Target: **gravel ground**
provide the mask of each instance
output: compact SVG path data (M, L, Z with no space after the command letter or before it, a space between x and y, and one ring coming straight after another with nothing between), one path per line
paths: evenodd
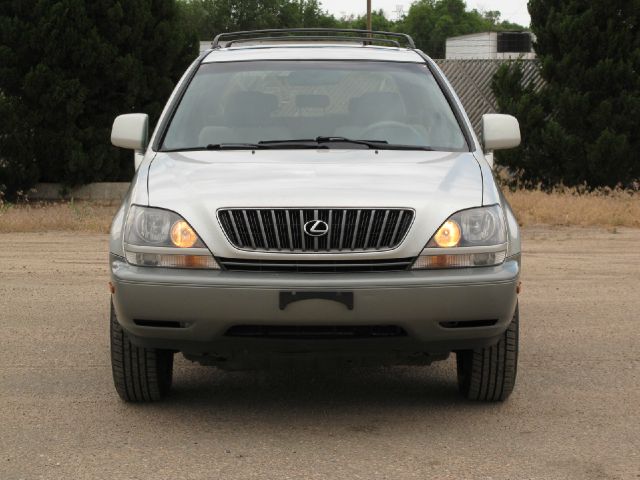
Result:
M640 230L545 229L531 227L525 231L524 282L521 297L521 359L516 391L506 403L489 405L469 403L458 396L453 358L430 367L326 371L309 368L271 372L225 373L177 359L175 394L165 403L144 406L126 405L119 400L112 386L108 348L107 236L61 233L0 235L0 318L3 329L0 344L0 479L305 479L474 479L640 479L640 350L637 331L640 318Z

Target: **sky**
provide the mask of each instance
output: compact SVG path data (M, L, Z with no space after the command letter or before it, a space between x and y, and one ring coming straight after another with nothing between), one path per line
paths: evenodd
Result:
M527 9L527 0L466 0L469 9L488 10L499 10L502 14L502 19L511 21L529 27L530 19ZM366 0L320 0L324 8L333 14L339 16L353 14L363 14L366 10ZM393 19L397 18L395 12L398 5L402 6L406 14L412 1L410 0L372 0L372 6L374 10L383 9L388 17Z

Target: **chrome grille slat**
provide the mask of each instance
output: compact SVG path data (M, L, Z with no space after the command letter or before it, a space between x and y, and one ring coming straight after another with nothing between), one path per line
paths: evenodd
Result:
M374 209L371 213L364 242L364 249L366 250L368 247L371 231L373 225L376 212Z
M274 253L286 251L297 253L382 251L396 248L404 239L410 229L414 216L413 210L396 208L388 209L372 208L348 209L294 208L230 208L218 210L218 220L230 243L235 247L241 249ZM314 237L305 233L304 224L312 220L320 220L326 222L329 228L327 235Z
M342 251L343 247L343 240L344 236L346 219L347 215L347 210L343 210L342 219L342 223L340 233L339 247L339 251Z
M316 252L318 251L319 243L319 237L313 237L314 245L314 251ZM314 217L315 219L319 218L318 215L318 211L316 208L314 211Z
M328 222L329 228L329 233L327 236L327 246L326 250L329 251L331 250L331 246L332 218L333 214L332 216L333 211L329 209L329 218Z
M277 250L281 250L281 245L278 225L275 212L274 210L271 210L271 215L274 227L275 235L276 240Z
M398 233L401 222L402 217L404 212L402 211L401 211L397 220L395 226L392 237L391 241L392 245L395 241L397 233Z
M294 245L292 233L291 224L290 214L288 210L285 211L286 215L286 220L288 232L289 240L289 248L292 252L294 249Z
M265 247L269 245L269 240L268 242L267 234L265 231L264 225L262 217L262 211L258 209L257 214L261 233L263 241L263 244Z
M255 243L248 218L246 211L247 210L242 210L242 214L244 221L244 225L249 236L252 248L254 249L256 248Z
M354 225L352 237L351 250L355 250L356 241L357 241L359 223L361 214L361 209L357 210L356 219Z
M306 236L304 232L304 226L305 222L304 217L304 210L300 209L302 210L299 210L300 224L301 245L301 248L304 252L306 249L306 240L305 238Z
M388 209L385 213L383 221L380 232L378 236L378 240L376 244L376 249L380 249L380 246L384 236L384 233L387 222L389 216L389 212Z
M232 226L239 243L244 246L244 242L243 242L238 229L237 224L236 226L235 216L234 212L230 212L229 216L231 220Z
M233 243L238 245L242 245L242 241L238 232L233 216L231 212L221 212L220 217L220 221L224 229L229 235L232 239Z

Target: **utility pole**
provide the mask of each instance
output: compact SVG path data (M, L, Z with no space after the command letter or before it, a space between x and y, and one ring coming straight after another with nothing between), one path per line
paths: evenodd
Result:
M367 0L367 29L371 31L372 29L372 0Z

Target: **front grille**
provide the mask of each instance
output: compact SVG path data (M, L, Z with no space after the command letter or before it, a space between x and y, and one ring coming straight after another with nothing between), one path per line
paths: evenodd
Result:
M299 253L310 252L343 252L381 251L395 248L402 242L412 223L414 216L413 210L407 209L223 209L218 211L218 218L226 236L236 248L255 251L274 252L286 251ZM329 228L324 236L312 236L305 232L305 224L315 220L324 221Z
M266 325L240 325L231 327L224 335L232 337L267 338L314 339L357 338L368 338L401 337L407 336L406 331L400 327L391 325L337 326L288 326Z
M338 261L330 260L310 261L266 260L226 258L216 258L224 269L231 271L283 272L315 273L354 272L377 272L400 271L407 270L414 260L413 258L407 258L383 260L354 260Z

